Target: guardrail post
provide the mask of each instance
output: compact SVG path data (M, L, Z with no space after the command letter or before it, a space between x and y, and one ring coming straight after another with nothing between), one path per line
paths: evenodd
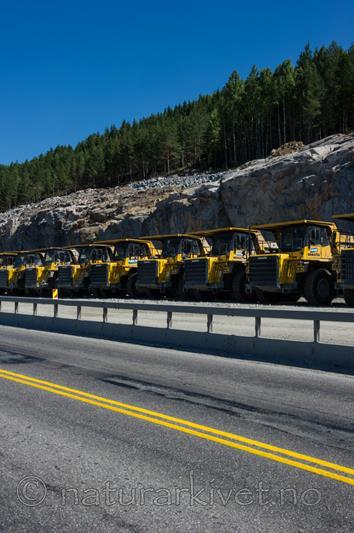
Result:
M16 315L18 312L19 306L19 302L16 301L14 304L14 311Z
M106 323L107 321L108 309L107 307L103 307L103 322Z
M38 304L37 303L33 303L33 316L37 316L37 308Z
M314 325L314 343L319 343L320 341L320 320L315 320L313 321Z
M255 317L255 337L257 338L261 337L261 317Z
M169 311L167 313L167 329L171 329L172 327L172 313L173 312Z
M78 305L77 308L77 320L81 320L81 306Z
M213 331L213 316L212 314L208 314L207 317L207 333L212 333Z
M135 326L138 324L138 311L137 309L133 309L132 318L132 325Z
M57 318L58 316L58 305L56 302L54 305L54 318Z

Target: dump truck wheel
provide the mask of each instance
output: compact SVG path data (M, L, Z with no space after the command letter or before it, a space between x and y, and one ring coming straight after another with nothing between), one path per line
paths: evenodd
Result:
M316 269L309 273L305 280L304 289L304 295L307 301L312 305L330 305L333 299L334 295L334 283L331 274L328 270L324 269Z
M129 276L127 283L127 291L128 295L132 298L136 298L142 295L142 292L137 289L136 284L138 276L136 272Z
M346 305L351 306L349 307L354 307L354 290L348 289L347 289L343 291L344 298Z
M234 275L232 281L232 289L231 293L232 295L232 299L239 302L243 302L247 301L246 286L246 275L244 270L238 270Z

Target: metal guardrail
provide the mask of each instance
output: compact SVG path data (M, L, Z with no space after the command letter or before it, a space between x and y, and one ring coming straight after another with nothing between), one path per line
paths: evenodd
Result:
M102 309L102 322L107 323L108 309L123 310L132 310L132 326L138 326L138 311L163 312L167 313L167 329L172 329L173 320L173 313L206 315L206 333L213 333L213 316L238 317L247 317L255 319L255 338L261 337L261 330L262 318L296 320L313 321L313 341L316 343L320 342L320 327L321 321L332 322L345 322L354 323L354 311L318 311L311 309L275 309L271 307L259 306L249 307L199 306L181 304L141 303L120 302L89 300L78 300L22 297L14 297L0 296L0 312L2 302L14 303L14 313L19 315L19 307L20 303L32 304L33 308L32 315L37 317L38 305L51 305L53 309L53 318L59 318L59 306L76 307L76 320L82 320L82 307L97 308Z

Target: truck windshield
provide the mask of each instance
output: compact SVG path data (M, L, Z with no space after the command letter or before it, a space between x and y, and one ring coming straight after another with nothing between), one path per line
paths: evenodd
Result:
M0 256L0 266L4 267L6 266L13 265L15 257L13 256Z
M110 259L110 253L108 248L91 248L87 247L89 248L84 248L80 249L79 262L81 264L87 263L89 261L95 262L96 261L108 262Z
M16 257L14 261L14 267L17 268L18 268L25 264L24 256L19 256L21 255L17 256Z
M128 247L129 243L119 243L121 244L117 244L114 251L114 259L119 260L124 260L127 256L128 258Z
M277 242L277 238L274 232L270 230L267 230L261 229L260 232L264 240L264 243L260 245L264 250L267 253L271 252L275 252L279 250L279 243Z
M238 252L242 251L246 253L254 251L254 243L251 236L249 234L241 232L229 232L217 235L212 237L212 242L211 255L218 256L227 254L231 251Z
M307 226L302 226L298 226L288 227L282 229L278 231L279 235L279 242L281 251L288 252L301 250L304 246L305 238L307 230Z
M111 259L110 253L108 248L92 248L90 252L89 259L91 261L98 261L107 262Z
M176 256L179 252L180 248L180 244L181 240L177 238L169 238L171 239L166 239L162 241L162 257L165 258L172 257Z
M225 234L220 234L212 236L211 252L209 253L213 256L218 256L227 254L230 251L233 234L231 233L223 233Z
M279 244L281 251L288 252L301 250L306 246L325 246L329 245L329 239L327 231L325 227L323 227L312 225L296 225L282 228L277 231Z
M147 249L143 243L131 242L127 242L123 243L120 243L116 245L114 253L114 260L123 260L127 258L142 258L148 255Z
M71 257L70 253L66 250L48 250L45 255L44 261L45 265L48 265L52 263L70 263L71 261Z
M22 264L24 264L30 266L38 266L43 265L43 261L41 256L38 254L29 254L24 256L24 260Z
M90 248L82 248L81 250L80 248L79 259L79 263L82 264L88 262L91 250Z

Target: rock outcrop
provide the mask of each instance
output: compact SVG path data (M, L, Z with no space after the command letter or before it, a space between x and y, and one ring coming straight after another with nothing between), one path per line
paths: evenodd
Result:
M127 186L108 189L88 189L64 196L50 198L36 204L25 205L0 214L0 245L2 250L28 249L37 247L68 244L125 236L137 236L157 233L182 232L228 225L248 226L252 224L300 218L316 218L329 219L334 213L354 211L354 134L348 135L335 135L307 146L296 143L293 152L288 149L281 155L272 154L269 158L252 161L233 170L222 172L163 177L137 182Z

